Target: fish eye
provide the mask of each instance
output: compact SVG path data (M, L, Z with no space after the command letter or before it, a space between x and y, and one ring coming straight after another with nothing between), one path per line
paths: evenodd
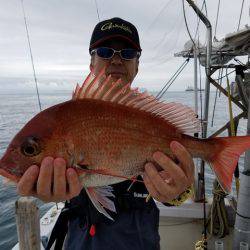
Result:
M22 153L27 156L33 156L37 155L41 152L40 147L38 143L38 139L33 137L28 137L22 145L21 148Z

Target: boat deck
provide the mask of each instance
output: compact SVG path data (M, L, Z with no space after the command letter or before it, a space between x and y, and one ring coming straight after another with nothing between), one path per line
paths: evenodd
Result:
M188 201L178 207L166 207L160 203L157 204L160 210L160 220L159 231L161 239L160 243L161 247L161 250L195 250L195 242L202 240L203 224L203 203L195 203L191 201ZM224 249L232 249L232 242L233 228L230 228L230 234L222 239L213 236L208 238L208 249L215 249L215 241L219 240L223 241ZM210 198L206 205L206 210L208 215L212 200Z
M180 206L176 207L167 207L162 204L157 202L157 204L160 210L160 218L159 231L161 239L160 244L161 246L161 250L194 250L195 244L198 241L202 239L203 223L203 203L195 203L189 200L184 203ZM59 203L58 207L54 206L44 215L40 221L40 228L41 238L46 241L48 238L55 223L64 205L63 203ZM232 249L232 238L233 228L230 229L230 234L224 238L222 240L224 244L224 249ZM215 237L211 237L208 241L208 249L215 249L215 241L219 239ZM208 200L206 207L207 214L211 205L211 200ZM19 249L18 243L13 249ZM41 243L41 249L44 249L42 245Z
M201 240L202 238L203 224L203 220L201 219L181 218L161 217L159 228L160 235L161 239L160 244L161 246L161 250L194 250L196 242ZM223 239L219 239L214 236L208 239L208 249L215 249L215 240L222 240L224 245L224 249L232 249L232 238L233 228L230 228L230 234Z

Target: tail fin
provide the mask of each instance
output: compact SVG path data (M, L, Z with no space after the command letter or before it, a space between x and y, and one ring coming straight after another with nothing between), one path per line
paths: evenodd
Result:
M220 137L209 139L213 144L218 145L221 149L212 156L212 158L206 160L211 166L221 186L225 192L230 193L231 189L232 180L235 168L239 159L240 155L247 150L250 146L250 136L237 136L235 137ZM219 149L216 146L215 149Z

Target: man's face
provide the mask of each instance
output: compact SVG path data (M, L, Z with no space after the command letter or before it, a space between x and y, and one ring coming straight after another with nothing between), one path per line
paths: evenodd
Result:
M113 57L110 59L104 59L100 57L95 53L91 56L91 59L90 70L94 70L92 72L96 75L105 67L106 69L105 74L106 76L111 75L114 81L120 79L122 80L123 85L127 84L128 83L132 83L132 82L136 75L138 71L139 59L135 58L131 60L125 60L120 57L119 53L115 53ZM128 44L121 40L114 39L114 40L107 41L99 46L102 47L109 47L118 50L129 48L132 48Z

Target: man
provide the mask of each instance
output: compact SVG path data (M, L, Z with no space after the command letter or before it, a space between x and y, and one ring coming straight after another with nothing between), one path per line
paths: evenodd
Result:
M71 199L67 206L69 212L66 220L62 224L67 232L66 249L97 249L110 250L114 249L123 250L134 249L149 250L159 249L159 236L158 231L159 211L152 199L145 203L145 198L148 193L155 199L164 203L169 203L190 187L193 182L194 165L191 156L183 146L176 142L171 142L171 149L179 163L175 162L161 152L155 152L153 156L155 163L146 163L143 178L145 185L141 183L134 183L131 187L131 181L126 181L113 185L114 192L116 196L114 202L118 213L112 215L115 221L111 221L96 211L81 186L77 175L73 168L67 168L64 160L60 158L53 159L50 155L42 161L41 166L31 166L18 183L18 190L21 195L32 195L46 202L57 202ZM90 69L96 76L104 66L106 75L110 75L114 80L121 79L123 84L132 83L138 71L141 49L137 30L133 24L119 18L114 18L97 23L92 35L89 49L91 57Z

